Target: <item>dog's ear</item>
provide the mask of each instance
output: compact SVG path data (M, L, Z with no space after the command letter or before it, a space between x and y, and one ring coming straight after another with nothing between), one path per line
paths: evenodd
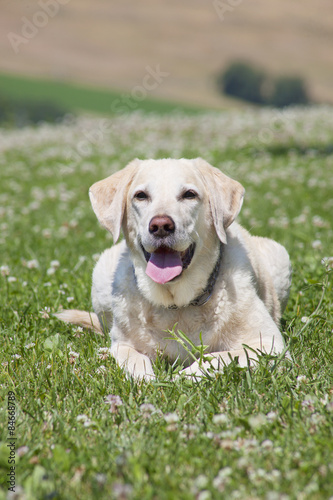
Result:
M195 162L202 175L203 181L206 187L209 198L210 207L213 221L216 232L221 242L226 244L226 235L225 231L230 224L235 220L242 206L245 189L240 183L223 174L220 170L212 166L199 157Z
M118 240L120 233L125 210L126 203L127 191L132 179L138 164L138 160L135 160L123 169L105 179L95 183L91 187L89 191L90 200L94 211L101 225L108 230L112 234L114 243Z

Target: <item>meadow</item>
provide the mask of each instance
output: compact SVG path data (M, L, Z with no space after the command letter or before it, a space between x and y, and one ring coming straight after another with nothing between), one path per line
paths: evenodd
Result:
M0 98L22 102L49 102L70 113L74 113L81 112L106 115L111 115L135 110L136 111L140 110L146 113L153 112L160 114L170 113L175 111L189 114L201 112L203 107L197 106L185 105L178 102L173 103L159 99L154 99L150 94L149 99L142 99L142 93L145 98L145 90L143 86L138 84L139 90L138 98L133 92L127 92L97 88L93 86L81 85L73 83L0 73ZM152 92L146 91L147 94Z
M70 118L62 124L1 131L0 150L1 187L0 192L0 396L0 500L103 499L187 499L207 500L214 499L316 500L333 498L333 307L332 303L333 235L333 109L328 106L277 111L269 109L188 115L182 113L158 114L133 113L109 118ZM99 253L113 242L98 223L88 201L88 186L123 167L133 158L202 157L246 186L246 198L238 221L254 234L272 237L287 247L293 264L293 282L289 301L281 326L292 360L263 356L255 369L240 368L235 361L221 373L209 374L200 381L172 378L177 367L157 358L155 363L156 381L141 383L128 378L109 355L110 339L57 321L51 314L62 307L91 310L90 295L91 273ZM7 490L14 481L15 493Z

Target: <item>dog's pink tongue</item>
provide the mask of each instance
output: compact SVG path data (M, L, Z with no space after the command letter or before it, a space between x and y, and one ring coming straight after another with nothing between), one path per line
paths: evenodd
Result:
M182 263L179 252L162 251L158 251L151 254L151 256L146 268L146 273L151 279L157 283L161 284L165 284L173 279L177 276L181 274L182 270Z

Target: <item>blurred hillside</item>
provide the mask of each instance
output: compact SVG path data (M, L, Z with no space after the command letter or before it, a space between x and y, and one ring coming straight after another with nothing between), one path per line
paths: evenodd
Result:
M215 75L229 62L236 59L247 60L262 67L273 75L299 75L307 82L312 99L333 102L333 4L331 0L253 0L224 1L176 0L143 0L136 2L128 0L1 0L0 30L3 35L0 39L0 72L37 76L113 89L122 89L127 92L142 83L148 68L168 74L150 93L154 97L215 107L230 105L230 101L218 94L215 84Z

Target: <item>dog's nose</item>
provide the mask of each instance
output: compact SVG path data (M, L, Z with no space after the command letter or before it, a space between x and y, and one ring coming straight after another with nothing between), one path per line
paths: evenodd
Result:
M165 215L160 216L156 216L152 218L149 224L149 231L153 236L161 238L168 236L173 233L174 233L175 229L175 224L171 217Z

